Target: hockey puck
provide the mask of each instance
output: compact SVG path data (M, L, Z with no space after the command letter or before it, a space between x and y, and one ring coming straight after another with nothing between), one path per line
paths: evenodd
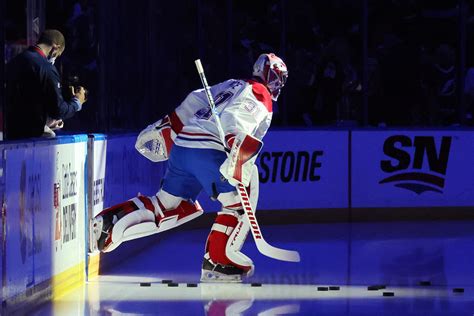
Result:
M394 296L394 292L383 292L383 296L388 297L393 297Z
M331 286L330 285L329 290L333 291L337 291L341 289L340 288L339 286Z
M251 283L251 287L260 287L263 285L260 283Z
M194 283L189 283L188 282L187 287L197 287L198 285Z
M151 285L151 283L147 282L141 282L140 285L142 287L150 287Z
M370 291L375 291L383 289L387 288L386 287L385 285L374 285L372 286L368 286L367 290Z
M168 287L177 287L180 285L178 283L174 283L170 282L172 283L167 283Z
M171 280L162 280L161 283L164 284L173 283L173 281Z
M455 293L464 293L464 288L454 288L453 291Z
M317 290L320 291L328 291L329 290L328 287L317 287Z
M419 284L421 286L431 286L431 281L420 281Z

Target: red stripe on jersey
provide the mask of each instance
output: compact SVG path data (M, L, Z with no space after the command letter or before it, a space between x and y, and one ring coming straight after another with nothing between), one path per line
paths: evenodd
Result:
M172 128L175 133L178 134L180 133L184 126L182 122L176 113L176 111L174 111L168 116L170 117L171 125Z
M207 137L210 139L197 139L195 140L204 141L216 141L219 143L221 143L220 139L213 135L212 134L202 133L185 132L181 131L183 132L180 132L180 135L194 136L201 137ZM186 140L194 140L193 138L189 138Z
M174 142L171 136L171 130L170 128L166 128L162 130L163 137L165 142L166 150L167 154L169 154L173 145L174 145Z
M210 134L204 133L198 133L186 132L182 132L180 133L184 135L197 136L203 136L214 137L214 138L216 137Z
M257 100L263 103L267 110L271 113L272 111L272 101L270 93L265 85L256 81L250 80L247 82L252 85L252 91L254 95Z

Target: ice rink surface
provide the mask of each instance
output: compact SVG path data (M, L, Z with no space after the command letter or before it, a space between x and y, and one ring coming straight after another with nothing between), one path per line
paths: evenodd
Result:
M141 248L146 242L153 242L146 250L130 256L119 264L101 272L101 276L55 301L42 306L32 315L287 315L474 315L474 221L436 221L430 222L336 223L261 227L268 242L279 247L298 250L302 257L301 263L289 263L272 260L259 254L252 240L248 240L243 251L255 260L256 274L243 284L199 284L200 268L204 246L208 231L203 229L170 231L154 237L128 242L115 251L122 251L121 247Z

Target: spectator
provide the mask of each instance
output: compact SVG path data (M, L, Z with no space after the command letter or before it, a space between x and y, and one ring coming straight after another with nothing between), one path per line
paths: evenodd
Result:
M360 91L359 77L355 68L352 63L350 54L351 50L349 43L346 38L340 37L336 37L329 42L322 52L322 57L317 68L316 75L316 79L314 85L317 91L316 102L316 115L323 124L333 123L346 120L351 119L355 103L353 99L353 93Z
M441 44L437 48L432 61L424 72L423 81L423 86L426 98L429 116L429 120L430 125L442 125L453 124L458 121L457 112L456 80L455 55L454 49L450 46L446 44Z
M471 125L473 124L474 106L474 67L472 67L468 69L465 79L464 88L464 94L466 109L467 109L466 114L467 123Z
M31 47L11 60L7 65L7 72L6 79L7 87L6 116L5 120L6 128L6 139L17 139L43 136L46 126L55 128L62 127L62 122L57 120L67 119L73 116L75 112L80 111L86 98L86 93L84 87L79 87L75 90L71 99L66 101L63 99L59 74L53 62L62 54L65 48L65 39L61 32L54 30L46 30L41 35L36 45Z

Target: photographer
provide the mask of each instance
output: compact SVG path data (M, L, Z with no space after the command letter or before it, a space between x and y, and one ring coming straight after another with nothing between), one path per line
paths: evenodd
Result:
M62 95L60 76L54 64L55 60L63 53L65 46L65 39L61 32L54 30L45 30L41 35L37 44L31 47L10 61L7 65L6 87L7 92L5 126L6 124L6 139L10 140L17 139L43 136L46 130L50 136L54 136L54 132L48 132L53 128L61 128L63 124L62 120L72 117L74 113L81 110L83 104L86 100L86 90L82 87L73 88L73 97L66 101Z

